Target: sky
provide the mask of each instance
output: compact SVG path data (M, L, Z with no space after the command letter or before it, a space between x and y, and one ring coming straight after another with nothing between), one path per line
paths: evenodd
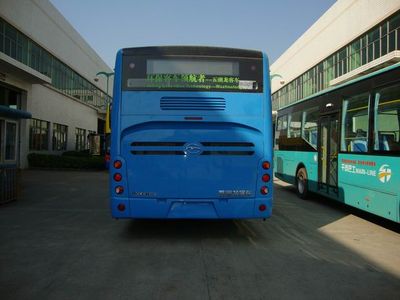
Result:
M234 0L170 0L166 1L158 0L50 0L69 22L110 67L114 68L115 56L118 49L129 47L169 45L196 45L229 47L260 50L266 52L272 64L291 45L321 16L337 1L333 0L246 0L242 1Z

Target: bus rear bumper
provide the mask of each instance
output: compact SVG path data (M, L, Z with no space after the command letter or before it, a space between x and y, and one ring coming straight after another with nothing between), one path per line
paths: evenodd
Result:
M212 199L160 199L138 198L129 198L115 197L111 199L112 218L120 219L124 218L129 219L206 219L243 219L260 218L262 219L270 217L272 212L272 196L268 197L258 198Z

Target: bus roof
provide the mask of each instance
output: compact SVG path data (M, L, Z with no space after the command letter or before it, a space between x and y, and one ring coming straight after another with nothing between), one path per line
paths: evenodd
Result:
M400 62L389 66L370 73L356 78L336 86L330 87L312 95L302 99L302 100L289 104L278 109L279 110L285 109L303 102L314 98L325 94L339 89L353 84L367 79L400 67Z
M263 56L262 52L254 50L231 48L220 47L198 46L154 46L150 47L144 47L126 48L122 49L123 55L159 55L163 56L168 55L172 55L176 56L183 55L214 56L227 56L231 57L254 58L262 58Z

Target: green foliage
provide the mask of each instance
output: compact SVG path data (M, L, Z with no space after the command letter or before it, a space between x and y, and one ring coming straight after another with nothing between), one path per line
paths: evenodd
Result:
M89 150L86 150L82 151L67 151L62 153L62 156L66 156L81 157L89 157L91 156L89 152Z
M61 155L63 156L57 155L39 154L35 153L31 153L28 155L29 167L40 168L65 169L95 169L100 170L105 168L104 157L100 156L86 156Z

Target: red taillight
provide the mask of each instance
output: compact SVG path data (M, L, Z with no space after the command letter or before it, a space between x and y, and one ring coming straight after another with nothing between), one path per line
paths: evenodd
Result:
M268 174L264 174L262 177L262 181L265 182L269 182L270 180L270 175Z
M267 187L265 186L263 186L260 190L261 194L265 195L269 193L267 192L269 192Z
M119 182L120 181L122 180L122 175L119 173L115 173L113 177L115 181Z
M259 211L265 211L267 208L265 204L261 204L260 206L259 204Z
M120 160L116 160L115 162L114 160L114 168L119 169L122 167L122 162Z
M124 188L121 186L117 186L115 189L116 194L122 194L124 192Z
M119 211L124 211L126 207L125 204L121 203L120 204L119 203L117 207Z
M265 160L262 164L262 168L268 170L266 169L270 169L270 162L266 161Z

